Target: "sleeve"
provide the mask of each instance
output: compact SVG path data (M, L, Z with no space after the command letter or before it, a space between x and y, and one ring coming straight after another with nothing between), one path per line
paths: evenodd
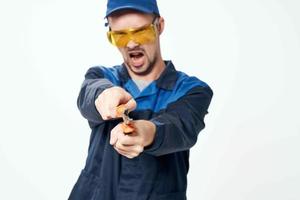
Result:
M150 146L146 147L144 152L155 156L159 156L180 151L188 150L196 143L199 132L205 127L204 118L208 111L207 111L211 101L213 94L213 92L208 85L204 87L197 86L189 91L187 94L175 102L172 103L167 107L165 112L155 117L150 120L156 125L156 132L155 136L154 141Z
M93 67L89 69L85 75L85 79L82 84L81 87L78 98L77 99L77 106L79 110L83 117L87 119L90 127L92 128L104 122L96 108L95 103L95 101L99 94L103 92L106 89L114 86L114 84L109 80L105 78L103 73L100 67Z

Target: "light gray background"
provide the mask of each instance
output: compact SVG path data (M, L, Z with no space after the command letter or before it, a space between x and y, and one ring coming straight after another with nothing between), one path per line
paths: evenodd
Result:
M300 102L299 88L300 46L300 4L298 0L215 0L205 1L187 0L181 1L159 0L160 10L166 21L165 31L161 38L164 58L173 60L178 69L206 81L213 89L215 94L206 119L207 128L199 135L198 141L191 151L191 163L188 192L189 200L246 200L250 199L261 200L300 200L300 164L299 160L300 146L300 128L299 124ZM87 123L81 116L76 106L76 100L84 74L89 67L99 64L108 66L120 64L122 60L117 50L106 41L104 22L103 18L106 0L47 0L7 1L1 0L0 7L0 169L0 199L7 200L29 199L34 200L62 200L67 198L85 162L90 131Z

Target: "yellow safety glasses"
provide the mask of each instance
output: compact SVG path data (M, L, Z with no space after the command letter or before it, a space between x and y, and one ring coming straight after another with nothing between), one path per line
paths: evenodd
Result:
M108 31L107 34L108 39L110 43L118 47L125 47L129 41L133 41L136 43L140 44L144 44L154 42L156 35L155 27L154 23L149 24L151 25L147 25L139 28L133 29L133 28L117 31Z

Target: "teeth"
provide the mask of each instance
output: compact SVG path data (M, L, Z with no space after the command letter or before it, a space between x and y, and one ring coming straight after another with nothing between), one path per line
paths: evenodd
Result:
M130 54L130 57L133 58L139 58L143 56L143 54Z
M133 53L129 53L129 54L131 57L135 56L139 56L144 54L141 52L131 52Z

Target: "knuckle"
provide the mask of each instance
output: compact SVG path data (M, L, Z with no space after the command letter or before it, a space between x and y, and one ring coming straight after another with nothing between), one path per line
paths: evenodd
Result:
M110 118L109 117L107 114L103 114L102 117L105 121L106 120Z
M131 156L136 157L140 154L136 152L137 153L133 153L133 155Z
M131 155L126 155L127 158L132 159L135 157Z
M119 153L120 153L118 149L114 146L114 149Z
M144 148L142 146L138 146L137 149L138 154L139 153L143 152Z
M116 145L116 148L122 150L123 150L123 146L121 145L119 141L118 141Z
M114 148L119 154L122 154L122 150L121 152L115 145Z

